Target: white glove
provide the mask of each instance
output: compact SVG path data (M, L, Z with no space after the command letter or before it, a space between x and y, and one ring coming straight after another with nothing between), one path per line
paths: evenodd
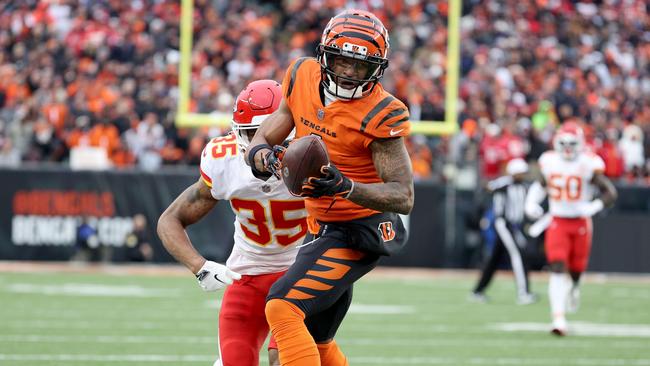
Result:
M552 217L549 212L535 222L529 226L527 234L533 238L537 237L549 227L552 221Z
M531 186L528 191L525 200L524 211L527 216L531 219L536 220L540 218L544 214L544 210L540 205L546 195L546 190L539 181L535 181Z
M588 205L584 206L582 212L583 216L587 217L591 217L598 213L599 212L604 208L604 204L602 200L600 199L596 199L586 204Z
M533 202L527 199L525 205L524 210L526 215L530 218L534 220L536 220L540 218L544 213L544 211L542 207L537 203Z
M229 269L224 265L211 261L206 261L199 271L196 275L199 285L204 291L209 292L220 290L233 283L233 280L237 280L241 279L241 275Z

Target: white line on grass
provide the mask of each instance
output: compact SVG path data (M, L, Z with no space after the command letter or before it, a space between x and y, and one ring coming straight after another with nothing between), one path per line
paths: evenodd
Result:
M107 354L103 355L83 354L0 354L0 360L11 361L55 361L78 362L167 362L171 363L182 362L195 362L199 363L212 362L216 361L216 356L202 355L187 355L183 356L171 355L149 354L132 355L126 354Z
M6 287L7 292L45 295L54 296L94 296L117 297L138 297L145 298L168 297L176 297L181 294L178 290L158 288L150 288L133 285L121 285L119 286L113 285L75 283L69 283L58 285L40 285L25 283L14 283Z
M124 344L215 344L217 337L202 336L130 336L96 335L73 336L61 335L19 334L21 335L0 335L0 342L31 343L72 343L76 344L89 343ZM349 346L374 346L381 344L386 346L414 348L429 347L467 347L467 339L411 338L390 339L368 338L351 338L338 336L337 340L339 344ZM568 338L563 342L558 342L554 339L531 342L527 340L509 339L478 339L472 341L472 345L482 347L519 347L534 348L591 349L595 347L602 347L602 342L595 342L591 340L572 338ZM647 341L620 340L606 343L613 349L648 349Z
M632 360L618 359L586 358L511 358L504 357L494 358L483 358L475 357L466 359L462 358L428 357L412 357L406 358L384 357L350 357L350 364L357 364L388 365L457 365L461 364L478 365L558 365L585 366L646 366L650 365L650 359L636 359Z
M91 335L77 336L55 335L46 335L27 334L23 335L0 335L0 342L12 342L55 343L97 343L120 344L158 344L162 343L183 344L216 344L217 337L177 336L133 336Z
M138 321L122 319L118 321L117 319L108 321L78 321L66 320L62 321L48 320L7 321L2 323L2 328L21 329L88 329L97 330L101 329L108 330L146 330L163 329L192 330L194 331L215 328L217 322L213 323L204 321L182 322L184 323L174 322Z
M435 357L349 357L350 364L389 365L456 365L460 364L479 365L561 365L584 366L650 366L650 359L614 359L592 358L509 358L505 357L495 358L483 358L477 357L467 358ZM54 361L77 362L141 362L164 363L190 362L201 363L211 362L217 357L208 355L187 355L183 356L152 354L119 354L98 355L86 354L0 354L0 361Z
M356 303L351 305L349 309L349 313L354 314L411 314L416 313L416 309L414 306L406 305L390 305L364 304ZM216 309L220 308L221 304L221 300L210 300L205 302L205 306L211 309Z
M605 324L585 322L570 322L568 332L575 335L588 336L623 337L650 337L650 325L640 324ZM501 331L514 332L528 331L533 332L548 332L551 326L547 323L524 323L501 323L489 325L488 328L496 329Z

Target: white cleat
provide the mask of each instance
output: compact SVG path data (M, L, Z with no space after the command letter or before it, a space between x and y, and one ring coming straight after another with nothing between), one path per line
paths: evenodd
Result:
M553 321L551 332L553 334L557 336L566 336L567 334L567 330L568 326L567 323L566 318L562 317L556 317Z
M538 297L536 294L532 293L529 293L518 296L517 300L517 304L520 305L528 305L536 303L538 301Z
M567 303L567 312L570 313L575 313L578 311L580 304L580 289L577 287L573 287L569 294L568 300Z
M482 303L484 304L489 302L489 298L484 294L482 293L472 292L468 297L468 301L476 303Z

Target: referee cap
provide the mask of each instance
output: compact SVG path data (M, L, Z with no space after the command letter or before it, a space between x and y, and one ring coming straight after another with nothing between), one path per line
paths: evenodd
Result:
M520 158L516 158L509 161L506 167L506 173L511 176L519 174L523 174L527 172L528 170L528 165L525 160L524 160Z

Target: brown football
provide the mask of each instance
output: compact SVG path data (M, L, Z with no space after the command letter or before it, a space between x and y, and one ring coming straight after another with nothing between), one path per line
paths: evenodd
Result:
M318 177L322 175L320 171L321 167L329 164L329 158L326 147L321 138L314 135L309 135L297 139L290 143L282 159L282 178L289 191L295 195L301 195L303 182L310 177Z

